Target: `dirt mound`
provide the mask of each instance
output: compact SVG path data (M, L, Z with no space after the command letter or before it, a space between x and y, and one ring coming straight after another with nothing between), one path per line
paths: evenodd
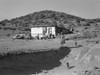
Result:
M82 70L82 67L85 68L96 66L100 66L100 49L94 49L90 51L83 57L81 58L83 59L78 60L78 61L77 65L81 67Z
M96 49L92 49L87 52L81 59L77 60L77 62L75 62L74 66L75 66L72 70L74 73L75 71L77 75L100 75L100 49L98 48L94 48ZM72 65L72 64L71 63L71 65ZM95 69L96 68L98 69Z
M84 56L90 49L91 48L85 47L81 47L83 48L78 48L72 49L68 56L64 56L66 57L62 59L59 61L63 64L61 65L68 66L65 64L69 63L69 65L73 65L78 64L76 63L80 61L78 60L81 60Z
M83 71L78 73L80 75L100 75L100 68L95 66L96 67L89 68Z
M62 59L60 60L61 64L60 67L55 68L51 70L46 73L43 73L43 72L39 74L36 75L67 75L65 74L72 75L100 75L100 45L88 45L90 46L86 46L79 48L73 48L69 54L67 55L69 56L66 56Z

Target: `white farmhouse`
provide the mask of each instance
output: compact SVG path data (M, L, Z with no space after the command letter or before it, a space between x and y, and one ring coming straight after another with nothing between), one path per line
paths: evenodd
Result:
M36 25L32 27L31 28L31 36L34 37L38 36L41 37L51 35L49 34L56 36L56 30L55 26L51 26L43 25Z

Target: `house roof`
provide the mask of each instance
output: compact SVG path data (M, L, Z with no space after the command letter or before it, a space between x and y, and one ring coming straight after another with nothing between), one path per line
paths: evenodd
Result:
M56 27L53 25L30 25L30 28L35 27Z

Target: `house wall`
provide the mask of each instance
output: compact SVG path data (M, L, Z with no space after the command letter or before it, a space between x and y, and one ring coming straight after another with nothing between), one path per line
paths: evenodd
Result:
M43 34L42 30L43 31L42 27L33 27L35 28L31 28L31 36L34 37L38 35L42 35Z
M31 28L31 36L34 37L38 35L41 37L44 35L49 35L50 33L56 36L56 32L55 27L33 27L35 28Z
M51 33L53 33L51 34L56 35L56 32L55 27L47 27L47 34L49 34L49 30L50 28L51 30L50 34Z

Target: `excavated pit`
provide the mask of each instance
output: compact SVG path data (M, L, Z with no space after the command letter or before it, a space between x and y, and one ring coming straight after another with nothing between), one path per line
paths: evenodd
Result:
M41 72L43 70L49 70L54 68L60 66L61 62L60 64L60 59L62 59L67 55L69 54L70 50L70 48L66 47L62 47L57 50L41 51L39 52L29 53L17 55L8 56L1 58L0 59L0 75L26 75L35 74Z

